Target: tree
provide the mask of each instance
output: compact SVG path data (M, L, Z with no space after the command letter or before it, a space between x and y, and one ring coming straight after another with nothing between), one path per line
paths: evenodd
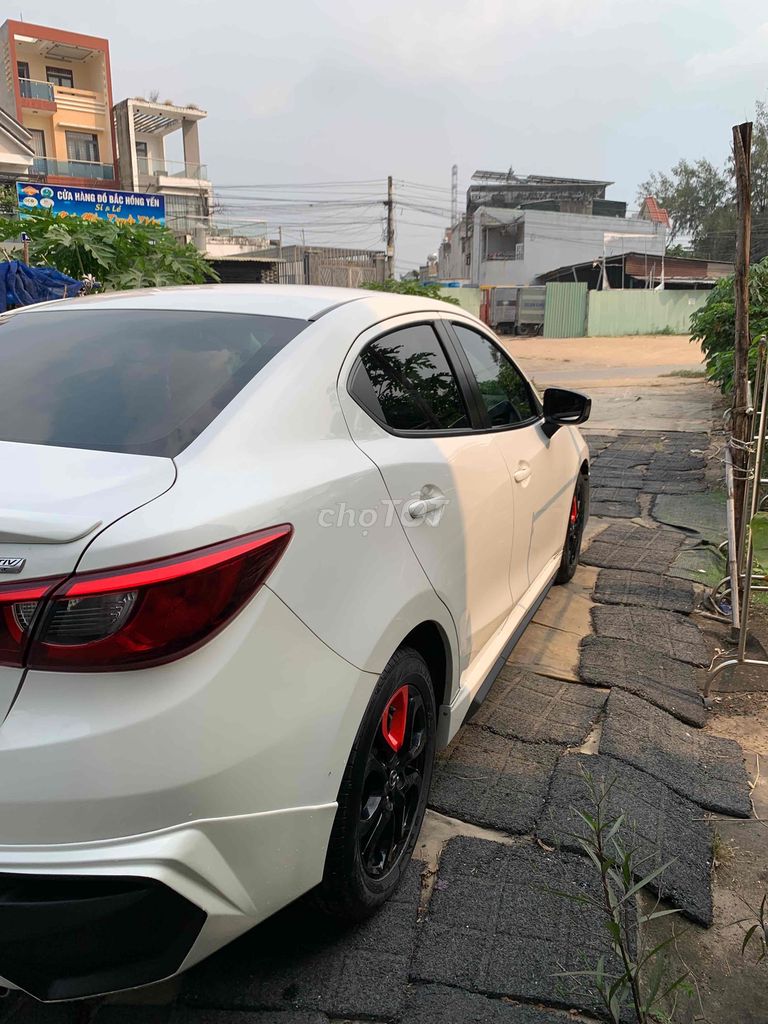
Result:
M29 261L32 266L52 266L78 280L91 274L105 290L201 283L218 280L218 276L194 245L180 243L168 229L152 223L131 223L72 217L53 217L49 212L36 212L21 223L15 219L0 219L0 242L18 238L22 229L30 236Z
M691 316L692 339L699 341L706 357L707 374L710 379L719 384L723 392L730 392L733 382L734 360L735 312L734 280L730 277L719 281L709 293L705 305ZM751 266L749 276L750 333L752 340L749 357L750 373L754 368L757 338L768 333L768 260Z
M439 284L422 284L416 280L399 280L390 279L383 282L367 282L364 287L373 290L417 296L460 305L459 301L452 296L447 297L441 293Z
M670 244L681 236L690 238L690 247L694 255L709 259L731 261L734 255L737 214L735 196L735 170L731 155L722 170L706 158L693 161L682 159L668 172L654 172L638 187L637 198L639 203L651 194L669 211L672 223L669 238ZM757 100L753 132L752 163L752 199L755 228L753 259L762 257L768 238L768 104Z

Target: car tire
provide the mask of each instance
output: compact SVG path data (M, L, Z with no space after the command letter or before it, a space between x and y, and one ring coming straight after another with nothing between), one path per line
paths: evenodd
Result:
M589 515L589 478L580 471L569 510L569 518L560 566L554 580L555 584L565 584L573 578L579 560L584 529Z
M380 677L352 748L338 795L338 805L327 853L323 879L315 895L317 904L330 915L350 922L366 919L393 894L409 864L425 812L436 747L436 703L428 666L418 651L403 647L393 655Z

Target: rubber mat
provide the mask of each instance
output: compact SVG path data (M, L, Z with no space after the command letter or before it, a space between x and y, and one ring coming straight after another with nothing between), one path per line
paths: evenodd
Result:
M536 1003L542 1002L594 1012L599 1008L593 986L583 984L583 979L568 977L567 972L581 971L604 955L606 974L617 970L602 915L597 910L559 895L560 891L598 896L600 875L586 857L558 852L548 853L532 843L504 845L477 839L460 837L449 842L443 852L427 918L420 931L412 973L415 979Z
M701 632L691 620L681 615L656 609L627 606L595 605L590 612L596 635L635 643L671 658L702 667L708 667L711 659Z
M633 569L654 572L664 572L674 559L682 544L683 538L678 532L661 528L654 529L637 525L617 524L609 527L597 536L582 554L581 561L585 564L608 568Z
M599 746L600 753L613 756L661 780L677 793L714 812L745 818L751 815L750 788L741 748L735 741L689 729L671 716L642 700L614 689L609 698Z
M638 644L597 636L589 636L582 640L579 671L584 682L603 687L616 687L642 697L690 725L701 728L705 721L705 709L699 690L699 681L703 676L703 672L686 663L676 661Z
M708 926L712 921L711 867L713 856L713 831L698 805L678 795L662 782L643 772L605 755L565 754L556 769L547 803L538 831L539 838L547 844L566 849L580 849L576 836L586 837L588 829L574 809L592 814L594 807L583 775L588 772L596 784L610 788L604 809L607 817L612 820L624 815L620 838L623 848L634 852L639 873L643 878L655 868L667 865L663 873L651 887L695 922Z
M497 735L474 725L468 725L437 758L429 798L429 806L441 813L479 825L514 834L524 834L532 831L543 807L550 779L561 748L550 744L527 743Z
M688 614L695 609L695 592L691 583L685 580L671 578L660 573L614 569L603 569L598 575L593 595L594 601L619 605L633 605L672 611Z
M541 676L508 664L502 670L482 704L472 719L472 724L486 728L499 735L528 741L578 745L586 738L606 700L607 695L589 687Z

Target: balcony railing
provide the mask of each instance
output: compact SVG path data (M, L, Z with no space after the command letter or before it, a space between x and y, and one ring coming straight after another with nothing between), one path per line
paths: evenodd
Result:
M107 109L107 104L102 94L96 92L66 87L54 86L54 97L59 109L80 113L97 115L105 117Z
M160 159L153 157L137 157L137 168L140 176L149 177L156 175L170 177L186 178L196 180L208 180L207 166L202 164L196 164Z
M46 82L24 78L19 78L20 94L22 98L42 100L49 102L54 102L54 88L50 83Z
M110 163L103 163L80 161L67 161L44 157L35 157L33 167L35 172L51 176L68 177L92 180L103 180L110 181L115 180L114 165Z

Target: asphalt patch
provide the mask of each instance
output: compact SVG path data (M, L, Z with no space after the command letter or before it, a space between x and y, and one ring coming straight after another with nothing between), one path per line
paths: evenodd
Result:
M686 616L650 608L598 604L592 608L591 613L594 630L597 635L635 643L671 658L701 667L708 667L711 660L702 634L696 625Z
M610 447L595 457L592 462L602 470L608 469L621 470L637 467L645 467L650 464L651 454L642 450L616 451Z
M698 688L700 672L689 664L677 661L641 645L600 636L589 636L582 639L579 672L582 679L591 685L623 689L642 697L690 725L701 728L705 721L704 703Z
M592 486L590 493L590 500L596 502L635 502L637 498L637 493L635 489L618 487Z
M430 791L429 806L440 812L464 821L514 834L523 834L532 832L544 805L549 782L561 748L550 744L528 743L498 735L471 723L462 730L446 750L438 755Z
M751 808L749 782L741 748L735 741L691 730L663 711L636 697L616 690L610 694L598 752L624 761L666 783L672 790L711 811L743 818L750 818Z
M657 453L651 460L649 472L653 475L656 470L662 473L670 472L704 471L705 462L702 456L685 453Z
M442 985L427 984L414 986L413 994L409 999L402 1019L404 1024L575 1024L574 1017L568 1013L509 1002L503 999L493 998Z
M608 756L565 754L558 764L538 833L542 842L567 849L579 849L577 837L587 838L588 828L574 809L594 814L594 802L584 777L586 771L597 786L608 791L602 810L608 821L624 816L618 835L623 849L632 852L637 876L644 877L657 868L667 865L661 875L649 887L678 908L693 921L706 926L712 923L711 867L713 859L713 833L711 824L705 821L698 805L674 792L660 780Z
M321 1012L336 1018L399 1018L406 994L409 966L415 941L422 863L413 861L392 899L367 921L346 927L318 913L304 900L290 906L187 973L182 999L188 1004L213 1008Z
M426 922L421 930L411 975L418 980L457 987L473 992L594 1012L599 1010L598 998L587 978L566 975L594 968L599 958L604 955L606 973L618 971L601 912L558 894L562 892L599 897L599 874L585 856L545 851L533 843L506 845L463 837L450 841L443 852Z
M581 557L582 563L605 568L637 569L649 572L664 572L674 559L682 544L682 537L677 532L660 528L647 528L639 525L615 524L596 536Z
M620 605L633 605L689 614L695 609L695 592L691 583L686 580L672 578L659 573L613 569L603 569L598 575L593 595L594 600L602 603Z
M234 1011L218 1009L195 1009L187 1007L180 1011L172 1005L158 1006L141 1004L131 1005L121 1005L105 1004L98 1008L95 1016L84 1017L80 1005L80 1016L72 1018L74 1024L125 1024L329 1024L327 1016L319 1013L296 1011ZM50 1015L51 1007L46 1005L40 1009L49 1013L39 1018L40 1024L60 1024L59 1018ZM37 1017L19 1017L18 1024L35 1024Z
M586 738L606 700L606 695L590 687L552 679L507 664L502 670L482 704L472 719L472 724L483 727L501 736L537 743L541 742L568 745L579 745Z

